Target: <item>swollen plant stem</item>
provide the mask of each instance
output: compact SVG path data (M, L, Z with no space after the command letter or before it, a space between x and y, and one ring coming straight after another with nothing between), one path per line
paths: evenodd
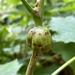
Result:
M38 57L37 52L38 51L33 51L32 55L29 62L26 72L26 74L24 75L32 75L34 70L37 59L37 55Z
M50 75L56 75L66 67L71 63L74 61L75 61L75 56L72 58L64 64L54 72Z

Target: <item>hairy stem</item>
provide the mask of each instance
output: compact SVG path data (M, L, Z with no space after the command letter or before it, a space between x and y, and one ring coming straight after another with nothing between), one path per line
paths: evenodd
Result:
M56 75L66 67L74 61L75 61L75 57L72 58L64 64L54 72L50 75Z
M32 75L34 70L37 58L37 52L35 51L33 51L32 55L29 62L26 73L25 75Z

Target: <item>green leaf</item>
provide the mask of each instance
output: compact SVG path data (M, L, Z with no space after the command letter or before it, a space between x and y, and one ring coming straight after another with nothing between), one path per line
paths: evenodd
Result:
M70 59L75 56L75 43L71 43L65 44L61 42L57 43L54 43L53 50L54 52L61 55L62 59L66 62ZM70 64L70 67L75 70L75 62L74 62Z
M20 2L20 0L6 0L8 4L16 4Z
M70 2L75 0L64 0L65 3Z
M28 12L29 13L26 8L23 4L19 4L21 5L17 5L16 9L20 11Z
M35 69L34 74L35 75L51 75L51 73L52 73L60 66L57 64L53 64L55 65L52 65L48 67L39 67Z
M26 38L26 34L22 34L18 36L14 39L20 41L24 41Z
M6 26L2 26L0 30L1 36L2 38L8 35L9 32L7 27Z
M11 14L20 15L18 14L22 15L25 15L26 13L26 12L15 9L10 10L9 8L7 11L6 9L6 13Z
M75 42L75 17L71 16L69 16L64 18L62 17L53 17L51 20L50 28L51 30L56 32L53 36L53 40L57 42L61 42L60 41L65 43L74 42Z
M0 65L0 75L17 75L18 70L19 70L22 65L22 64L19 63L18 60L14 60L14 61L7 63L3 65Z

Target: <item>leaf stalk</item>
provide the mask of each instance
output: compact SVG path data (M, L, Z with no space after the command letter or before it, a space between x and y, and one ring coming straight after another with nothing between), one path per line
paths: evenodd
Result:
M72 58L64 64L54 72L50 75L56 75L66 67L74 61L75 61L75 56Z

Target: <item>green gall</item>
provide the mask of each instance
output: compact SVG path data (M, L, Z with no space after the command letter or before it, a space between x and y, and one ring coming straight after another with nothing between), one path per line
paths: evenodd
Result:
M50 49L51 51L52 45L52 39L49 29L45 27L33 27L35 28L31 29L30 30L28 33L27 38L27 42L28 46L32 48L34 50L44 53L49 51Z
M34 30L35 29L30 29L30 31L28 32L26 41L29 47L32 47L32 38Z

